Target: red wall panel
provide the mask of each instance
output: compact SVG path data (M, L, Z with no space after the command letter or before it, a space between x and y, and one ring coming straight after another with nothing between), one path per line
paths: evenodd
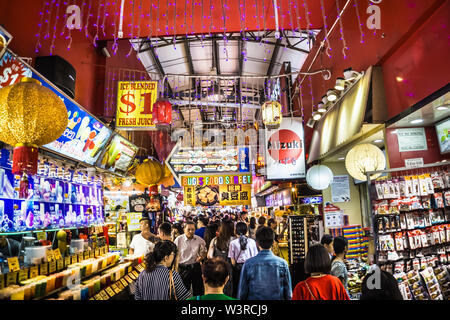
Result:
M386 140L387 152L389 163L390 168L398 168L405 167L405 159L423 158L424 164L428 164L433 163L444 160L444 159L449 160L450 158L450 154L442 155L441 156L440 152L436 131L434 126L430 127L425 127L425 131L427 143L428 150L420 151L403 152L399 152L399 147L398 142L397 135L394 133L396 129L386 129Z

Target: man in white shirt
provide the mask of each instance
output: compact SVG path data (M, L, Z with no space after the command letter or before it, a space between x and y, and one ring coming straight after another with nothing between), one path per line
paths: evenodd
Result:
M206 257L206 243L202 238L194 234L195 232L195 224L191 220L185 223L184 234L176 238L174 242L177 245L179 253L179 272L188 291L192 286L193 296L204 295L204 287L202 278L202 274L200 262Z
M140 256L144 255L144 256L148 253L153 251L155 244L149 240L155 237L150 231L150 220L147 218L142 218L140 221L140 229L141 233L134 236L130 245L129 254L134 254Z

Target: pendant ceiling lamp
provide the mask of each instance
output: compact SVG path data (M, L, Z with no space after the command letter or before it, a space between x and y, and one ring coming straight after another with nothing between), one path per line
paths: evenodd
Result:
M282 116L281 105L279 102L275 101L268 101L263 104L262 109L262 117L264 125L269 128L275 128L279 126L281 124L282 120Z
M354 146L348 153L345 160L345 165L348 172L353 178L363 181L367 181L366 173L374 171L384 170L386 166L386 161L384 153L376 146L371 144L366 143ZM381 173L371 175L371 179L375 179L379 177Z
M333 180L333 173L330 168L324 165L316 165L308 169L308 171L306 177L307 184L312 188L316 190L323 190L328 188L330 184Z

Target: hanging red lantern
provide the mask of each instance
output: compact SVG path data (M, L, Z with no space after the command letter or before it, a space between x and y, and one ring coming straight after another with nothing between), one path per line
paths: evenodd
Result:
M155 123L157 127L163 127L170 126L172 121L172 107L171 103L167 100L159 100L153 104L153 115L154 123Z

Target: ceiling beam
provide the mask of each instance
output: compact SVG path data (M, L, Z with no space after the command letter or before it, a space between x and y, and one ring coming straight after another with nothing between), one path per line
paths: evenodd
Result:
M269 76L272 74L273 70L277 57L281 42L281 38L280 38L278 39L277 39L269 65L267 73L267 76Z
M242 39L241 39L239 40L238 41L238 51L239 67L238 72L239 76L242 76L243 70L243 53L244 45Z
M153 60L154 61L158 71L161 75L163 79L165 77L165 73L163 68L156 54L155 49L155 48L150 47L149 50L149 52ZM170 97L171 96L173 96L173 92L171 87L169 83L167 83L167 85Z
M194 69L192 57L190 49L189 42L188 41L184 41L184 47L186 52L186 56L188 64L189 71L190 75L194 75Z

